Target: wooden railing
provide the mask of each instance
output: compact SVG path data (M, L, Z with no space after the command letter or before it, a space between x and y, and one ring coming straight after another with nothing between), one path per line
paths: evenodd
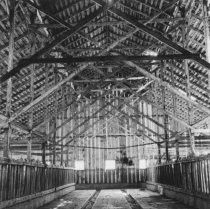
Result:
M11 163L0 163L0 202L3 201L17 198L37 193L51 189L68 184L74 182L74 172L72 169L52 167L48 167L40 165L21 164Z
M89 170L87 169L83 171L75 171L75 180L77 184L104 184L123 183L136 183L145 182L146 180L146 170L143 170L131 168L125 168L123 169L108 170L106 171L97 169L95 170Z
M210 194L210 156L205 156L207 157L202 157L190 160L185 160L178 162L167 164L162 165L158 165L154 167L151 167L147 169L147 181L151 181L154 182L168 185L180 188L186 191L189 191L194 193L203 194Z

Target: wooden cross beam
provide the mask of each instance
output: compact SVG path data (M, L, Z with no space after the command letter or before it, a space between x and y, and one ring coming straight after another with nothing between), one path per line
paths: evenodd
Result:
M101 84L102 83L105 81L105 80L113 78L116 73L120 71L121 70L117 70L110 74L104 75L104 78L99 80ZM32 131L39 129L40 127L51 120L54 116L52 114L51 116L41 123L35 127L33 127ZM66 107L59 109L58 112L59 113L65 110L77 101L76 99L74 100L72 101L74 102L70 102L70 103L66 105ZM87 87L89 88L86 88L84 92L81 92L81 99L83 95L84 96L88 93L90 93L91 89L92 88Z
M132 117L129 117L131 116L124 111L120 109L122 108L120 108L115 106L111 104L109 105L113 106L111 107L121 113L122 115L130 119L135 122L139 125L153 134L158 136L159 137L164 140L164 136L163 138L162 136L158 134L154 131L146 126L142 124L136 119Z
M81 109L79 113L84 112L86 109L88 107L95 104L96 103L98 99L102 98L112 90L107 90L109 91L105 91L103 94L96 98L94 100L87 104L81 107ZM52 134L56 132L57 130L61 128L66 124L72 120L78 113L79 112L75 112L73 115L68 118L61 124L54 129L50 132L48 133L47 137L48 137ZM87 118L87 121L91 120L89 119L91 118ZM79 127L74 128L76 129ZM72 132L75 130L70 131Z
M184 126L184 127L188 128L192 128L193 127L184 121L178 118L168 111L164 110L163 108L149 100L145 97L143 96L139 96L139 100L140 99L147 103L152 105L152 106L156 108L163 113L168 115L168 116Z
M69 132L59 140L56 142L56 145L58 145L58 143L62 141L66 138L74 131L76 131L74 130L80 127L89 121L91 119L87 119L85 120L77 126L72 130ZM107 103L100 108L91 115L94 116L95 116L105 108L109 105L114 102L115 98L113 99L108 103ZM70 143L72 143L70 142L74 140L73 139L71 140L67 143L66 144L66 145Z
M128 33L124 36L113 43L106 49L106 53L107 52L114 48L121 43L130 37L134 34L140 30L137 28L135 28L135 29ZM167 5L166 8L155 14L155 15L145 22L142 24L146 25L150 23L154 20L160 15L164 12L171 8L178 0L174 0L174 1ZM99 4L100 5L102 5L103 1L99 0L92 0L95 2ZM144 51L147 49L142 50ZM147 48L149 48L148 46Z
M90 124L86 127L79 133L75 135L74 134L74 139L73 139L66 143L64 146L67 146L68 145L75 139L78 138L83 134L89 129L92 127L102 119L98 119L96 120L92 123ZM108 111L104 116L108 115L109 113ZM57 146L60 146L62 144L57 144ZM68 138L66 137L60 140L65 140L63 139ZM70 135L69 133L68 136Z
M104 92L104 93L99 96L95 99L89 104L86 105L82 108L85 108L90 105L93 105L98 99L102 98L113 90L114 87L118 85L118 83L116 84L111 88L113 89L109 89L105 91ZM75 113L74 115L69 118L63 123L55 129L48 134L47 137L48 137L52 134L54 133L60 128L67 123L72 120L72 117L73 119L75 115L79 113ZM75 129L77 129L82 125L90 120L90 118L87 118L86 120L81 123L81 124L76 127L70 132L69 133L69 134L73 133ZM108 78L107 77L106 75L104 79ZM113 74L117 73L115 72L116 73L111 73ZM126 79L127 78L123 79L126 80ZM97 84L92 84L95 85Z
M148 115L146 115L142 113L138 110L139 109L135 107L130 104L130 102L129 102L124 99L123 102L125 106L127 106L135 111L139 114L146 118L150 121L152 122L158 126L164 129L165 128L164 125L161 124L152 118ZM169 129L166 129L173 134L175 134L175 132ZM121 100L120 98L119 100Z
M138 28L136 29L146 33L154 38L159 41L160 41L178 52L182 53L183 55L186 54L190 54L191 52L187 50L170 40L166 38L160 34L150 29L144 24L141 23L136 20L136 18L130 15L126 14L115 8L109 8L109 11L114 14L118 16L127 22ZM194 57L193 60L208 70L210 70L210 63L200 58L196 57ZM102 6L103 5L103 1L101 0L94 0L94 2L95 2Z
M210 109L200 104L188 97L184 94L181 92L176 88L170 85L169 83L162 81L163 80L148 72L148 71L134 63L130 61L122 61L129 66L134 68L141 73L147 77L157 82L161 85L165 87L171 92L177 95L190 103L195 106L199 109L209 114L210 114Z
M38 64L43 63L70 63L97 62L101 62L112 61L116 62L124 60L125 61L139 61L152 60L150 61L157 60L172 60L177 59L181 60L188 59L192 59L200 56L197 54L187 53L185 54L170 54L166 55L150 56L143 55L141 56L125 56L121 55L109 56L97 56L77 57L57 58L42 58L34 59L30 58L26 59L22 59L21 58L20 63L24 64L25 63L33 64L34 63Z
M46 10L34 3L29 0L25 0L26 3L43 13L49 17L53 20L60 24L60 26L62 26L68 29L72 29L73 26L63 20L58 17L57 17L49 12L49 11ZM95 44L98 44L89 37L88 36L88 35L82 32L78 31L77 34L78 34L82 37L86 39L87 41L92 42ZM117 1L113 2L116 3L116 2Z
M149 136L145 134L145 133L138 129L137 130L140 134L141 135L142 135L147 138L154 143L157 144L158 142L153 139ZM112 112L111 110L110 113L110 114L114 116L114 117L118 117L119 120L120 118L120 117L124 115L122 113L121 116L119 116L118 116L113 113ZM134 134L134 137L135 135L138 139L140 137L136 135L138 134ZM126 128L122 127L120 127L124 129ZM139 124L141 127L143 126ZM118 112L120 113L119 110ZM128 118L127 115L126 117ZM126 130L128 131L127 128Z
M76 33L85 26L91 21L99 15L108 9L113 4L107 4L103 3L103 6L93 13L88 16L84 19L80 21L77 25L73 26L72 28L67 30L61 35L55 39L55 40L48 44L33 55L30 57L33 59L35 59L40 57L48 52L54 47L61 43L71 36ZM4 82L5 81L10 78L16 74L20 72L20 70L28 66L29 66L30 63L26 63L22 64L21 63L19 64L9 72L8 72L1 77L0 79L0 83Z
M133 90L127 87L125 88L129 90L130 90L132 94L129 98L128 100L128 98L123 100L124 104L125 105L129 106L129 107L143 115L143 114L139 112L136 108L131 105L130 104L130 99L135 96L137 96L138 97L140 92L144 89L148 87L149 84L150 86L151 82L151 81L147 83L143 86L141 87L136 91L133 91ZM145 115L145 117L146 117L151 121L157 125L161 126L163 129L164 127L156 121L151 118L150 117ZM176 133L174 132L169 129L168 130L173 133L171 134L173 135ZM119 82L117 83L121 83L123 82ZM136 99L135 103L137 101ZM173 117L175 117L174 115ZM116 81L115 82L116 84Z
M69 132L58 141L57 142L56 144L58 144L58 143L63 141L65 139L73 132L80 127L90 120L90 118L89 118L85 120L77 126L72 130ZM105 104L98 110L94 113L93 112L92 117L96 115L106 108L108 106L112 104L116 99L115 97L114 99L113 99L109 102ZM108 93L107 92L112 91L112 89L107 90L109 91L103 93L101 96L105 96L103 95ZM65 146L73 141L73 138L72 140L68 142ZM118 85L119 84L115 84L114 86ZM120 95L121 95L124 93L122 92Z

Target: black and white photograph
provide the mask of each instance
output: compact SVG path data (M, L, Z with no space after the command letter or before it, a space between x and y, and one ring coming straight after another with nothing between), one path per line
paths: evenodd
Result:
M0 209L210 209L210 0L0 0Z

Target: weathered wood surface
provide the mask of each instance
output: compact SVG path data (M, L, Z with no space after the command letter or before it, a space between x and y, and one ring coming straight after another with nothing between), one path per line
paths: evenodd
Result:
M141 207L143 209L193 209L193 207L189 207L178 202L172 199L164 197L157 193L146 190L142 191L138 189L128 189L127 192L129 194L136 200Z
M154 182L168 185L183 189L183 190L188 191L199 194L205 195L209 195L210 193L210 175L209 171L210 165L210 160L209 156L207 157L202 157L186 161L187 160L178 162L160 165L155 167L151 167L147 169L147 181L151 181Z
M21 197L37 193L51 189L68 184L74 182L74 172L72 169L68 169L53 167L46 167L40 165L24 164L7 164L0 163L0 202L3 201L10 200Z
M93 209L112 209L116 208L121 209L131 209L122 192L120 191L122 190L102 190L99 195L97 199L95 205L94 203Z
M75 174L75 182L78 184L96 184L100 183L101 184L108 184L127 183L138 183L145 182L146 180L146 170L141 169L129 168L123 168L125 169L106 170L108 171L98 169L94 170L87 169L83 171L76 171Z
M67 195L40 208L38 209L53 209L57 208L62 209L78 209L82 208L82 207L89 199L95 192L95 190L88 190L80 191L82 190L77 190L72 192Z

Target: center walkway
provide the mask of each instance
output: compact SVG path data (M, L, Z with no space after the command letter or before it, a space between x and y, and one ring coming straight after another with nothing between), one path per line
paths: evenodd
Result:
M55 201L38 209L191 209L193 208L184 205L176 201L162 196L157 193L146 190L134 189L129 189L123 190L116 189L112 190L103 190L99 191L93 190L77 190L70 193L62 198Z

